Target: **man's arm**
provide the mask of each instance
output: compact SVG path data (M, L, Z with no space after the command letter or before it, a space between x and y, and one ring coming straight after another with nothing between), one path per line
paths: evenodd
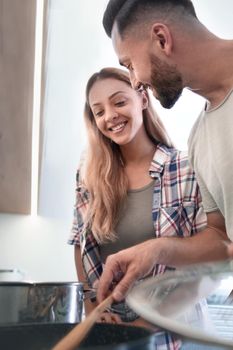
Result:
M218 210L207 214L207 227L201 232L194 236L185 238L175 237L163 237L156 239L152 239L127 249L121 251L108 257L106 263L105 268L98 284L98 289L97 298L100 303L108 294L114 282L117 283L114 289L113 296L116 301L123 300L128 291L138 279L140 279L152 272L155 264L159 264L176 267L203 262L216 261L227 259L229 255L226 243L230 242L227 236L225 226L225 221L222 215Z

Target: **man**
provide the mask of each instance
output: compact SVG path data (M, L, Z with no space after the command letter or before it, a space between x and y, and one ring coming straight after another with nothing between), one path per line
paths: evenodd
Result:
M98 298L100 302L108 293L113 281L119 282L114 290L114 299L119 300L124 298L127 292L134 282L150 273L154 265L159 262L167 265L178 266L185 264L215 260L227 258L226 242L233 240L233 141L233 122L232 118L233 102L233 41L220 39L212 33L198 20L192 2L188 0L110 0L104 14L103 23L106 33L111 37L114 48L121 64L129 70L133 86L137 89L142 87L151 89L154 95L165 108L170 108L176 103L185 87L206 98L206 106L194 126L189 139L189 154L191 163L196 173L202 196L204 208L207 215L207 227L202 233L191 238L174 240L171 236L169 251L162 248L159 253L154 250L153 241L148 241L109 257L98 287Z

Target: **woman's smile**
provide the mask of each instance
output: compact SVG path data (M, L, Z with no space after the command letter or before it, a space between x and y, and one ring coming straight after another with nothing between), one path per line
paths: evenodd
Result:
M114 133L118 133L122 132L125 128L125 127L128 122L126 120L125 122L121 122L109 128L110 131Z

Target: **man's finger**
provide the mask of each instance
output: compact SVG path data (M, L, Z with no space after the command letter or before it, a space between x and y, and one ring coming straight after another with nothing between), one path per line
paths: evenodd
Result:
M126 295L130 289L131 289L138 278L139 277L138 274L129 270L127 270L124 276L119 283L118 283L113 291L113 297L115 301L119 302L125 299Z
M106 262L106 264L101 277L98 284L97 294L97 298L98 302L100 302L106 298L110 292L115 278L116 271L119 271L118 263L108 258Z

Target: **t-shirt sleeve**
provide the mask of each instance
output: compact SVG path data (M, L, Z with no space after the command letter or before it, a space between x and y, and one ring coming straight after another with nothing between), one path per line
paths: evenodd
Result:
M204 211L206 213L213 212L217 210L219 210L217 205L212 196L208 190L205 184L200 175L196 174L197 181L199 186L202 200Z
M188 140L189 160L191 168L194 170L199 189L201 195L202 205L205 213L212 212L218 210L218 207L201 176L196 168L194 163L195 155L195 148L196 140L198 136L197 134L198 124L200 119L199 118L193 127Z

